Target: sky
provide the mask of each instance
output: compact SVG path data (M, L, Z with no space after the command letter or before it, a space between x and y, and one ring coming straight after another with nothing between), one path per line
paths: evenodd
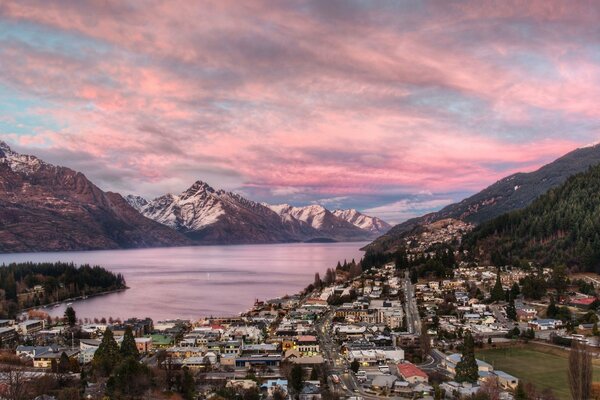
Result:
M591 1L390 1L336 0L292 1L226 0L204 1L58 1L0 0L0 138L17 150L81 171L103 189L152 198L168 192L180 193L198 179L259 201L300 205L316 203L333 208L357 208L394 223L433 210L478 191L510 173L533 170L571 150L598 141L600 129L600 3Z

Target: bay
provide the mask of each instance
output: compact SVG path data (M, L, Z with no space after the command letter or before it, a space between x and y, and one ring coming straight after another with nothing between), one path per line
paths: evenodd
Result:
M61 261L82 264L100 265L113 272L123 274L129 289L120 292L74 301L72 305L79 318L109 318L150 317L155 320L179 318L196 319L207 316L236 315L250 308L256 299L264 300L298 292L312 282L317 271L323 276L327 268L334 267L339 260L359 260L363 253L359 249L367 243L352 242L348 243L308 243L220 246L206 246L71 252L0 254L0 264L15 262L50 262ZM66 303L58 307L44 308L52 316L63 316Z

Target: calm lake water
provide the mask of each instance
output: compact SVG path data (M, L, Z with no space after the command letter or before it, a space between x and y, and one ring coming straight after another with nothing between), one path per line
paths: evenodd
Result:
M130 289L122 292L75 301L73 305L79 318L110 317L150 317L156 320L171 318L197 319L201 317L213 315L236 315L250 308L256 299L264 300L298 292L312 282L316 271L323 275L327 268L335 266L338 260L360 259L363 253L359 249L367 243L304 243L261 245L211 246L147 249L41 253L0 254L0 263L21 262L61 261L102 266L114 272L123 274ZM65 305L44 310L51 315L63 315Z

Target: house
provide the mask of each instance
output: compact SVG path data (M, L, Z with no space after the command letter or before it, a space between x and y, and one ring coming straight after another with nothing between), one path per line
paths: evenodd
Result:
M15 339L17 334L15 327L9 326L5 327L0 327L0 343L6 343L11 341Z
M58 363L63 353L66 354L69 359L77 359L80 349L72 350L64 348L51 348L46 351L37 353L33 356L33 364L34 368L42 368L46 369L52 367L52 361Z
M554 319L539 319L531 321L528 324L531 329L540 331L541 330L549 330L556 329L561 326L562 326L562 321Z
M504 372L504 371L497 370L493 372L496 377L497 375L498 381L503 388L508 389L516 389L517 386L519 382L519 379L509 374Z
M443 365L445 365L446 370L453 375L457 374L456 373L456 364L461 361L462 355L458 353L453 353L455 354L447 355L443 361ZM483 361L477 359L478 372L493 372L493 366Z
M374 389L385 389L383 388L391 389L394 387L394 383L398 380L398 378L392 375L376 375L373 379L371 385Z
M135 338L136 347L140 353L147 353L151 351L153 347L152 344L152 338L150 337L143 337L139 338Z
M305 382L299 397L300 400L320 400L322 397L320 391L321 393L321 391L319 386L313 383Z
M261 386L261 390L262 390L267 392L269 396L272 396L275 390L279 389L287 393L288 381L284 379L277 379L273 380L268 380L264 383Z
M413 364L409 363L403 363L401 364L397 364L398 373L400 377L411 384L415 384L419 383L428 382L428 375L423 371L417 367Z

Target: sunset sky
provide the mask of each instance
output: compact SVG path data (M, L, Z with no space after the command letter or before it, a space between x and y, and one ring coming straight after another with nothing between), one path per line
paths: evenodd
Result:
M571 150L600 140L600 5L582 1L336 1L120 1L0 1L0 138L19 151L79 170L103 189L152 197L169 192L179 193L197 180L240 193L254 200L301 205L317 202L329 207L355 207L395 222L430 211L475 192L513 172L531 170Z

